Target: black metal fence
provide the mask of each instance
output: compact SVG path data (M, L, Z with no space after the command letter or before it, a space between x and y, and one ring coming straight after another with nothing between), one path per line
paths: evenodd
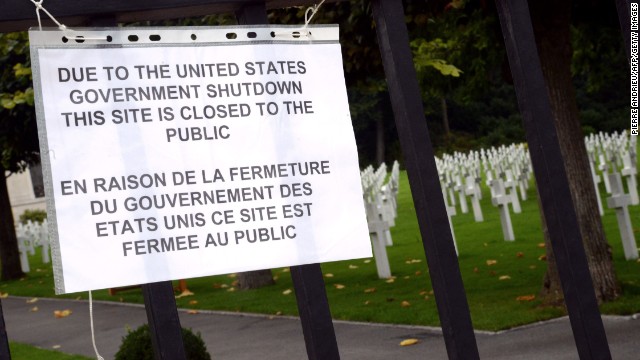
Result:
M581 359L607 359L611 357L593 288L551 110L534 38L527 0L496 0L499 16L530 151L541 202L558 268L577 349ZM478 359L479 355L435 163L434 154L425 119L420 91L412 59L402 0L372 0L374 20L397 128L417 214L447 351L450 359ZM267 24L267 9L312 4L317 1L301 0L159 0L151 2L143 0L85 0L48 2L47 9L66 25L112 26L116 23L234 12L240 24ZM339 352L319 263L292 267L291 271L309 359L326 360L339 359ZM156 359L178 360L185 358L177 310L171 282L161 282L142 286ZM0 32L21 31L37 24L33 3L26 0L13 2L0 13ZM630 13L628 0L615 0L629 56ZM7 334L0 306L0 359L10 359Z

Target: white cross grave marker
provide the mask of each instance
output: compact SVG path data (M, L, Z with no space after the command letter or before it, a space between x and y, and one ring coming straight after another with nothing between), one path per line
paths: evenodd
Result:
M465 186L463 186L460 175L456 175L455 178L455 183L454 190L458 192L461 211L464 214L468 213L468 207L465 194Z
M466 184L465 191L467 195L471 196L472 210L473 208L474 218L476 222L483 222L483 215L479 200L478 192L476 186L477 184L473 176L466 176Z
M626 179L627 185L631 199L631 205L639 205L640 201L638 194L636 175L637 175L637 170L633 165L631 161L631 157L629 152L625 152L622 157L623 163L623 168L621 169L621 173Z
M508 169L505 172L506 180L504 183L505 189L510 189L509 192L511 199L514 213L520 213L522 212L518 196L517 185L518 185L513 176L512 170Z
M612 196L607 199L608 207L615 209L624 250L626 260L631 260L638 259L638 250L629 215L628 206L630 204L631 200L629 195L624 193L621 177L619 173L608 174L612 192Z
M605 159L605 155L600 153L599 158L599 164L598 169L604 174L603 179L605 187L607 194L611 194L611 188L610 184L609 177L605 175L609 172L608 171L609 167Z
M505 193L505 190L501 179L497 179L492 181L491 185L492 189L492 204L498 207L500 212L500 216L501 224L505 241L514 241L515 239L508 207L509 203L511 203L511 196Z

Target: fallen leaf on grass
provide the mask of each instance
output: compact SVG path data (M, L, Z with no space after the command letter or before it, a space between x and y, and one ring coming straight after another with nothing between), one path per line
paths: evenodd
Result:
M394 278L390 278L385 281L387 283L392 283L396 280Z
M479 273L479 271L478 267L474 267L473 272L475 273Z
M517 258L522 258L524 255L524 253L522 252L517 252L516 255Z
M535 295L521 295L523 296L519 296L515 299L518 301L533 301L535 299Z
M345 285L339 284L334 284L334 287L337 289L344 289L345 287Z
M358 267L359 266L350 264L348 267L350 268L348 269L357 269Z
M187 303L190 305L195 305L199 302L196 300L192 300Z
M415 272L415 275L418 276L422 274L422 272L418 270L418 271Z
M228 292L232 292L236 291L236 288L235 287L231 287L226 290Z
M366 293L372 293L376 291L376 288L368 288L363 291Z
M3 299L8 297L9 295L8 293L4 293L0 292L0 298Z
M427 294L428 292L425 290L426 291L422 291L418 294L421 296L423 296Z
M324 275L325 277L330 278L334 277L335 276L331 273L328 273Z
M35 306L29 310L31 311L29 312L35 312L39 311L39 308L36 306Z
M364 303L364 305L369 305L370 303L369 299L368 301L367 299Z
M187 314L192 314L190 315L197 314L200 312L196 310L189 310L188 309Z
M489 259L491 260L486 260L486 262L487 266L491 266L497 264L497 260Z
M499 277L499 280L508 280L512 278L508 275L503 275Z
M34 298L26 300L26 303L30 304L34 303L38 301L38 298Z
M428 300L431 298L429 296L425 296L424 299L424 300Z
M276 275L275 275L271 278L275 281L277 281L279 277Z
M537 246L539 248L544 248L546 247L545 243L538 243Z
M292 290L290 289L286 289L288 290L285 290L281 293L284 295L288 295L292 293Z
M410 276L409 277L408 275L403 277L406 281L406 279L410 279Z
M546 261L547 259L547 258L546 254L544 254L538 257L539 262L540 261Z
M227 277L232 278L236 278L237 276L238 275L234 273L232 274L228 274Z
M531 265L530 264L529 269L533 269L532 270L537 268L537 266L535 265Z
M362 262L366 263L370 263L371 261L371 259L367 259Z
M54 313L55 318L62 318L67 317L72 314L72 311L68 309L64 309L66 310L55 310Z
M399 346L408 346L417 344L420 341L417 339L412 338L410 339L406 339L400 342Z
M183 292L175 297L176 299L188 296L192 296L195 294L187 289L186 288Z
M220 288L227 288L230 286L227 284L222 284L221 283Z
M402 301L401 303L401 307L402 307L406 308L411 306L410 302L409 302L405 300L406 301Z
M289 271L291 270L287 267L288 268L284 268L280 271L283 273L291 272Z

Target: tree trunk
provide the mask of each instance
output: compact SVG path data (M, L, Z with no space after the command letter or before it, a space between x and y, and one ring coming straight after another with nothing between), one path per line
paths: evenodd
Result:
M238 273L238 288L244 290L261 288L262 287L275 284L270 268L266 270L260 270Z
M599 302L613 300L619 296L619 290L613 266L611 251L605 237L597 205L596 194L593 186L584 138L580 125L579 116L570 69L572 56L572 50L570 40L571 0L536 0L529 3L537 46L551 104L571 191L597 298ZM560 282L546 228L544 232L547 252L548 268L541 293L542 297L552 303L562 297Z
M385 162L385 130L383 116L379 115L376 120L376 160L378 165L379 165Z
M17 239L14 224L14 219L10 202L9 197L5 172L4 167L0 163L0 250L1 280L13 280L18 279L24 276L21 267Z
M444 132L446 137L448 138L450 134L450 130L448 114L448 110L447 103L445 97L441 97L440 100L441 104L442 118L442 123Z

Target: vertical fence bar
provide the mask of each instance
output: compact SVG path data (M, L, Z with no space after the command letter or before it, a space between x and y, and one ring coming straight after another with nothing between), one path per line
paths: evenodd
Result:
M308 264L310 265L291 266L290 270L295 290L298 308L302 324L308 358L311 360L335 360L340 359L338 347L325 288L325 284L319 264Z
M519 105L522 114L534 172L557 266L561 281L566 305L580 359L610 359L611 356L599 311L584 249L564 163L561 152L549 99L535 42L527 0L496 0L497 7Z
M292 266L290 269L298 306L308 358L312 360L335 360L340 359L338 347L325 288L325 284L319 264L308 264L310 265ZM249 2L236 12L236 17L239 23L244 25L253 24L268 24L265 2Z
M5 323L4 318L1 301L0 302L0 359L5 359L10 360L11 358L10 350L8 340L8 336Z
M256 2L248 2L245 4L235 13L238 23L242 25L253 25L268 24L268 20L267 16L266 7L264 1L260 1Z
M450 359L478 359L479 355L463 285L435 162L433 149L426 124L420 91L409 45L409 39L401 0L374 0L373 4L375 22L386 76L391 98L394 114L418 219L443 332L446 348Z
M172 282L170 281L163 281L165 282L151 283L142 285L142 289L147 317L152 339L152 343L156 360L182 360L186 359L182 337L181 326L176 305Z

